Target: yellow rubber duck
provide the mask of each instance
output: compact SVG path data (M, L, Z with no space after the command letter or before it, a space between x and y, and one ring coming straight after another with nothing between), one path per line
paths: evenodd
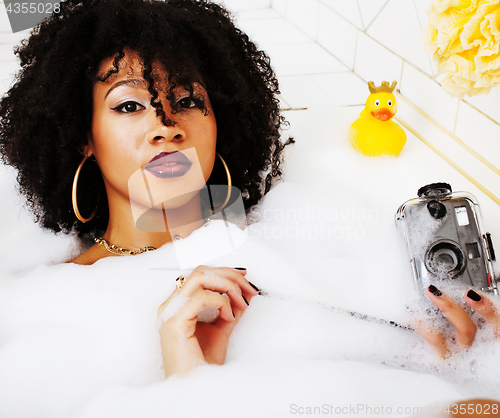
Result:
M390 155L397 156L402 150L406 142L406 135L403 129L391 119L396 115L397 107L396 99L393 92L397 83L395 80L390 87L389 82L383 81L380 87L376 87L371 80L368 84L370 93L365 104L365 107L357 120L352 123L349 135L351 143L356 150L367 156L373 156Z

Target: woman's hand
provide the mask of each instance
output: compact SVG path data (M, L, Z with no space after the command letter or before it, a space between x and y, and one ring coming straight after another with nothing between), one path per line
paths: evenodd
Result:
M206 363L213 364L224 364L229 336L253 296L259 293L258 289L245 279L246 270L222 267L218 268L199 266L185 279L185 283L180 289L176 289L173 293L158 309L158 314L165 372L166 377L178 373L186 373L198 365ZM198 316L205 307L218 309L221 315L211 324L198 321ZM225 293L228 298L221 294Z
M454 344L465 349L471 346L474 341L477 329L476 325L472 319L464 309L453 299L439 290L433 285L428 287L426 294L429 298L443 313L455 329ZM490 326L492 326L495 338L500 338L500 317L493 303L485 295L480 295L471 289L465 294L465 302L475 311L479 313ZM437 352L442 358L446 358L450 356L451 352L451 346L445 334L436 327L422 322L424 321L418 321L413 325L417 331Z

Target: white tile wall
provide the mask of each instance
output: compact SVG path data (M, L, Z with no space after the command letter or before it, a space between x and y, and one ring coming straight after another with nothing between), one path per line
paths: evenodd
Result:
M17 45L14 43L2 43L4 44L0 44L0 62L11 61L15 61L16 57L14 53L14 47Z
M286 18L299 27L309 36L314 39L317 39L318 27L318 22L320 15L320 8L321 4L319 0L287 0L286 9Z
M320 5L320 12L317 42L321 45L334 56L352 70L354 66L354 61L356 49L356 42L359 31L351 24L328 7L324 5ZM344 42L339 42L340 38Z
M7 13L5 6L3 2L0 2L0 34L4 34L11 33L11 28Z
M468 103L469 103L493 119L500 122L500 86L491 89L490 93L486 95L480 95L471 97L467 97L463 100Z
M356 53L356 58L354 72L360 76L366 82L373 81L379 86L383 80L398 82L397 88L401 88L401 79L403 64L403 59L402 59L374 39L362 32L359 32L358 37Z
M421 30L414 6L413 0L390 0L377 18L371 25L367 31L368 34L397 54L426 72L432 75L432 69L428 55L423 50L423 46L419 39Z
M280 15L285 16L286 14L286 6L287 0L272 0L272 5L273 10L277 11Z
M363 30L363 25L357 1L335 0L323 0L323 3L330 7L333 10L354 25L359 29Z
M417 16L419 20L420 25L423 29L427 24L427 18L426 13L428 8L432 1L428 0L414 0L415 7L417 12Z
M241 10L233 12L239 20L242 19L253 19L251 20L261 19L276 18L280 17L280 14L274 10L270 8L266 8L262 9Z
M13 80L14 76L19 69L19 67L16 61L8 61L4 62L0 62L0 97L7 91L11 84Z
M457 119L456 134L472 148L497 167L500 167L500 148L499 144L500 138L500 126L482 115L476 111L467 104L462 102L460 105Z
M4 2L0 0L0 97L8 90L12 83L14 76L19 69L17 59L12 49L30 32L25 31L13 34L11 28Z
M309 108L338 105L356 105L363 104L366 100L368 90L366 84L362 81L352 72L337 73L310 75L284 76L279 78L282 95L287 104L294 108Z
M366 30L388 2L390 0L358 0L358 3L363 24L364 29Z
M238 11L245 10L260 9L271 8L271 0L253 0L249 1L235 0L214 0L215 2L223 4L227 9L232 10Z
M282 17L275 18L255 19L248 19L246 13L245 15L241 14L237 24L250 38L254 42L262 48L270 45L287 44L293 44L307 42L312 42L314 41L296 26L286 19Z
M443 91L439 85L429 76L415 68L410 64L404 63L403 74L401 85L401 93L419 108L429 115L436 121L448 130L454 132L459 100L455 98L451 98L450 95Z
M496 196L500 196L500 176L496 175L493 171L474 157L448 135L432 124L421 115L403 102L399 105L398 116L401 118L454 162L470 176ZM448 176L445 174L452 168L446 163L444 163L443 178L439 181L447 181ZM422 170L426 170L427 161L422 161Z
M270 45L265 48L267 52L271 55L274 69L278 76L295 75L305 75L326 73L346 71L347 67L330 54L317 43L312 42L308 43L303 43L279 45Z

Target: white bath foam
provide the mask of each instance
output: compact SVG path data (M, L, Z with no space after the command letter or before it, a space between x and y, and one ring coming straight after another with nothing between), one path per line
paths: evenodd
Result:
M180 269L194 269L197 265L209 263L224 254L234 253L246 240L247 234L247 229L242 229L231 223L221 219L213 219L205 227L211 226L211 232L219 237L215 244L211 237L203 234L197 239L173 241L173 244ZM199 230L193 232L194 237L199 234Z
M102 392L78 414L78 418L130 417L145 416L152 418L170 416L193 417L197 416L212 417L287 417L291 415L311 415L314 407L323 412L315 415L350 415L362 417L380 415L381 408L395 416L405 416L419 408L435 408L442 399L452 400L462 396L461 390L452 384L445 384L439 379L428 375L391 369L386 367L355 362L329 362L281 357L272 360L229 362L224 367L204 366L192 372L188 378L173 377L164 382L144 388L112 387ZM404 413L397 414L398 409Z
M42 418L69 417L75 410L82 406L100 389L116 382L116 373L111 374L107 363L99 351L99 346L95 344L95 337L85 329L68 322L53 322L27 328L0 348L0 417L38 417Z
M115 408L113 395L108 400L102 399L123 385L129 388L119 395L119 403L129 404L129 416L134 416L130 411L141 409L162 410L165 400L149 405L140 395L137 399L129 393L132 387L141 386L139 393L149 393L161 379L161 356L157 326L156 308L173 291L176 272L160 268L173 253L173 248L167 245L157 251L132 258L104 259L90 267L69 265L41 267L29 274L4 281L2 291L7 303L1 307L2 329L8 337L0 351L0 360L10 365L0 376L0 385L6 398L17 400L9 408L11 417L38 417L28 400L31 393L9 384L13 377L21 381L32 372L37 376L32 388L38 393L48 417L66 416L71 407L76 411L86 402L100 406L83 416L103 416L108 401ZM252 299L230 341L226 366L232 383L238 374L231 366L250 360L267 363L255 378L270 382L277 373L288 383L288 375L300 376L301 385L328 387L331 379L341 379L343 388L359 386L351 374L327 373L333 362L340 360L362 360L428 372L440 364L420 337L412 332L350 317L317 304L313 286L304 286L304 277L277 251L250 238L241 255L226 255L215 265L229 265L230 260L248 268L248 278L264 289L269 289L270 297L258 296ZM387 374L373 373L365 391L358 398L370 400L382 383L390 387L400 387L400 392L393 390L393 396L400 399L403 394L416 403L428 397L419 398L391 380L392 372ZM462 387L449 397L466 396L476 393L478 382L471 382L455 371L451 374ZM262 411L278 407L283 401L291 402L285 391L279 391L276 398L264 398L257 408ZM58 404L59 392L58 387L60 380L68 381L67 390L78 392L63 405ZM476 369L485 377L486 362L491 360L495 351L474 356ZM43 329L72 328L77 332L47 333L46 339L30 335L32 328ZM436 379L436 400L443 402L449 383ZM51 355L51 350L44 350L41 357L36 349L38 339L43 347L62 347L66 355ZM227 389L230 399L238 399L241 395L239 388L233 384ZM281 366L278 372L268 365L287 357L289 367ZM213 378L204 376L192 383L213 387ZM311 359L324 364L315 371L307 373ZM272 294L281 288L285 296L276 299ZM46 371L54 367L57 372L54 380ZM178 396L176 405L189 403L191 391L183 403ZM252 392L251 385L247 390L250 396L259 398L259 393ZM306 364L298 371L293 370L298 361ZM102 394L92 402L93 394L103 390ZM89 349L79 343L82 338L88 342ZM369 374L377 370L366 365ZM196 403L200 413L206 407ZM304 392L305 399L314 393ZM202 233L211 234L208 227ZM65 366L70 361L71 369ZM74 353L76 361L71 363Z

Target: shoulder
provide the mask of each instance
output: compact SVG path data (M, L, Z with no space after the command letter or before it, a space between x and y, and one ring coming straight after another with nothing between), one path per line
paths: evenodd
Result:
M83 265L91 265L100 259L114 255L104 250L100 245L94 245L88 249L74 259L68 261L67 263L71 263Z

